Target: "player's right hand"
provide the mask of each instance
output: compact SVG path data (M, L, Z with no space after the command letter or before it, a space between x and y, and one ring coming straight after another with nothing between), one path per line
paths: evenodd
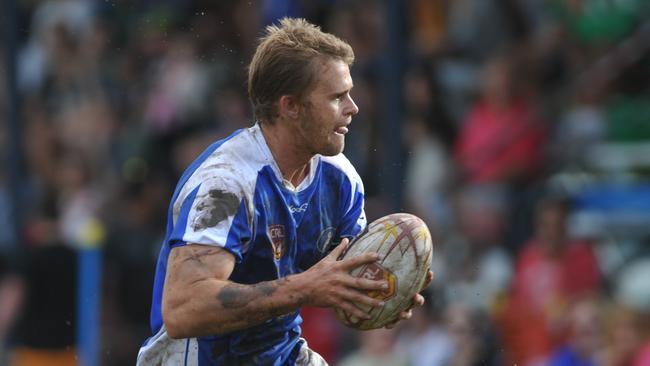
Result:
M384 305L383 301L372 298L367 293L371 291L382 291L389 287L387 281L381 280L373 280L351 276L350 271L362 265L376 262L379 258L378 253L367 253L354 257L337 260L346 249L350 242L346 237L340 244L325 257L308 270L299 275L304 279L304 293L307 297L307 303L314 306L339 308L349 314L362 319L369 319L370 315L358 308L354 303L364 304L373 307L380 307Z

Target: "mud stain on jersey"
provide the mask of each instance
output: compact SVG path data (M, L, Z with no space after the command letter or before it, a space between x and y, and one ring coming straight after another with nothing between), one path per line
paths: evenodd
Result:
M213 189L208 192L197 206L196 210L200 212L199 219L194 223L193 228L196 232L210 227L213 227L230 216L235 214L239 205L239 198L233 193L217 189Z

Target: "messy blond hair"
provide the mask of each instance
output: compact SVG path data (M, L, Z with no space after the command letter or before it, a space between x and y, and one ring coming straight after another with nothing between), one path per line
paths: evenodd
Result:
M268 26L248 67L248 91L255 118L261 122L273 123L277 115L277 100L284 95L294 95L300 100L312 89L318 70L314 61L340 60L351 66L354 60L354 53L349 44L333 35L321 31L319 27L312 24L303 19L286 18L280 19L280 26L272 25Z

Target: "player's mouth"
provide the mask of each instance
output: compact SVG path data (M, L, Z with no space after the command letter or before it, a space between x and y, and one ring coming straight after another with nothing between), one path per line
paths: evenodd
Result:
M335 129L335 133L342 135L344 135L348 133L348 127L347 123L346 125L340 126Z

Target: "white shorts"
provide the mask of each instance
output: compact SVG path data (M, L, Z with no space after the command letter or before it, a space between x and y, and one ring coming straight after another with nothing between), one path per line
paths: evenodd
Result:
M156 336L153 337L140 349L137 360L137 366L176 366L181 365L194 366L198 366L198 345L196 338L188 339L173 339L168 337L164 325ZM327 362L316 352L310 349L307 344L306 340L302 339L303 344L295 364L297 366L328 366Z
M304 343L299 355L296 361L296 366L328 366L328 363L316 352L310 349L307 344L306 340L303 339Z

